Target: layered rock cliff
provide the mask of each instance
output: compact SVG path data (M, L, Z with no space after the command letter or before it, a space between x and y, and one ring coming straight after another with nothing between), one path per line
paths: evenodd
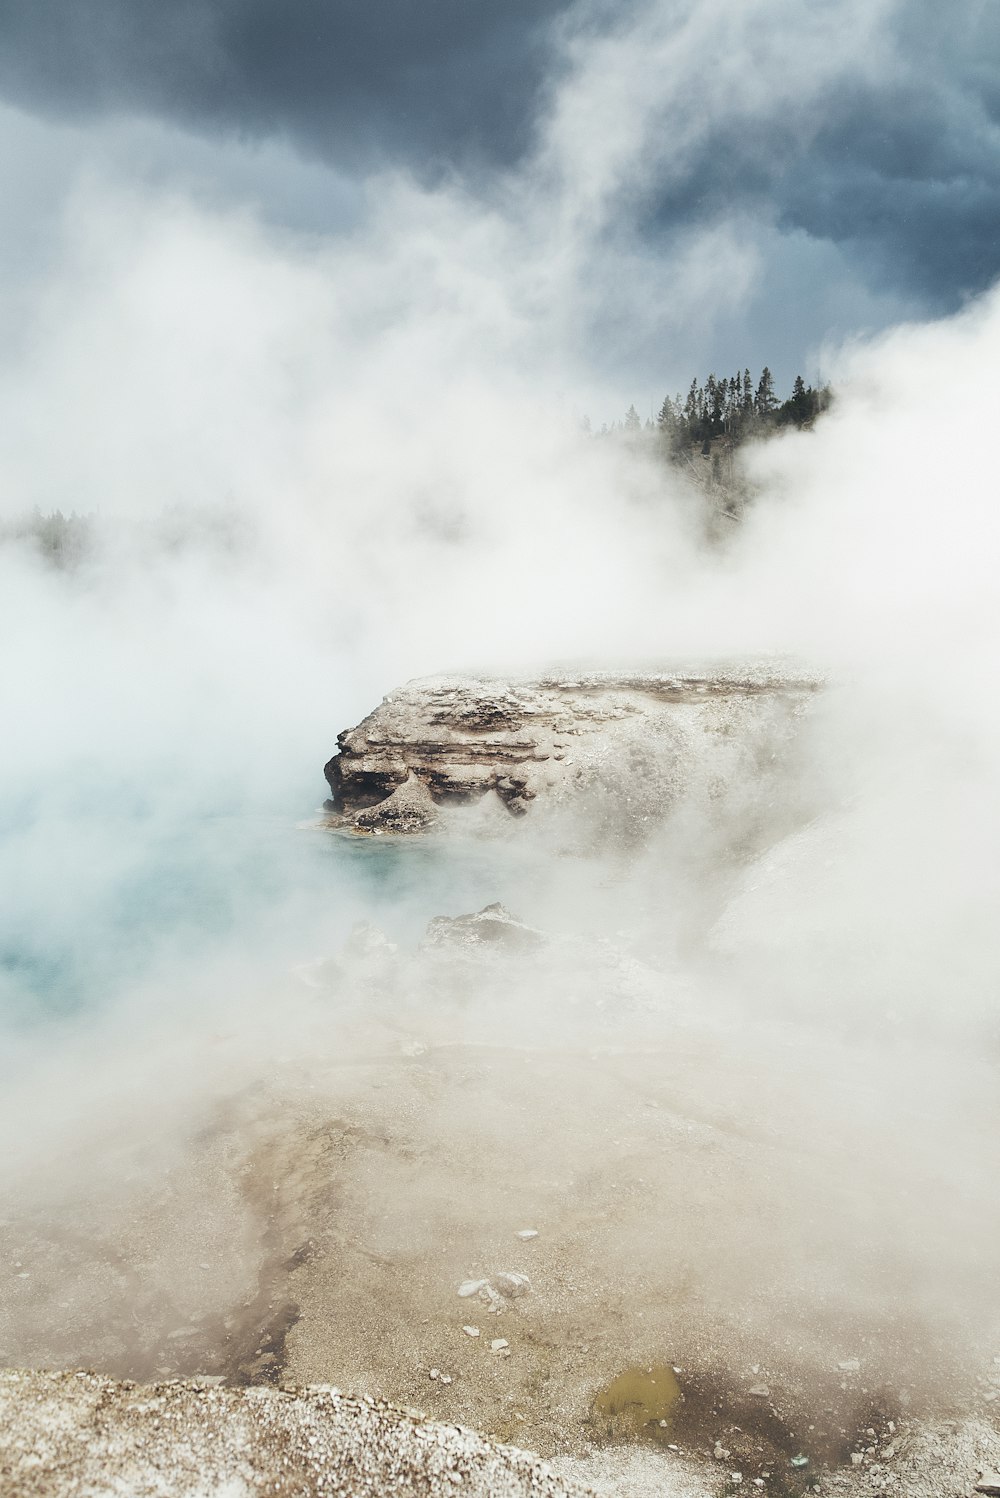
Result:
M518 817L538 803L564 804L568 799L613 802L633 820L654 819L700 782L707 795L772 755L815 690L816 681L795 672L747 664L628 675L553 675L530 681L483 678L432 677L416 680L393 692L357 726L339 733L337 751L324 768L332 795L327 807L337 825L360 833L423 831L451 809L491 800Z

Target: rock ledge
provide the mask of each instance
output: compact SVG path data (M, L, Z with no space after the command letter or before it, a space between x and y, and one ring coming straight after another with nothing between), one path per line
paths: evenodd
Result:
M812 695L819 683L798 673L757 663L637 674L553 675L530 681L439 676L418 679L389 694L360 724L338 734L338 750L324 767L332 798L326 805L335 826L361 833L425 831L448 810L490 799L518 817L540 797L557 802L597 784L624 794L653 787L656 803L669 802L691 778L691 768L715 741L733 739L754 749Z

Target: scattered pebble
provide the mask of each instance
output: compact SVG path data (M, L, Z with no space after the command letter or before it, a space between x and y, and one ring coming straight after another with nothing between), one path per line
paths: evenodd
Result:
M468 1280L460 1285L457 1293L460 1298L470 1298L486 1288L488 1282L484 1279Z
M803 1468L809 1464L809 1459L806 1455L799 1454L791 1459L791 1466L798 1468Z
M535 1229L522 1229L517 1232L516 1236L523 1241L528 1241L538 1237L540 1233Z
M507 1339L501 1338L492 1339L491 1345L491 1349L495 1354L509 1347L509 1343Z
M730 1472L730 1479L733 1484L741 1484L743 1480L742 1472Z
M863 1453L857 1452L852 1452L850 1458L852 1466L862 1466L864 1458Z
M471 1338L478 1338L480 1335L480 1330L477 1326L467 1325L463 1325L462 1329L465 1334Z
M713 1455L716 1460L725 1460L729 1458L730 1453L727 1449L723 1447L721 1443L717 1442L714 1449Z
M517 1272L505 1272L495 1276L493 1280L493 1287L503 1295L510 1299L514 1299L529 1293L531 1289L530 1279L525 1274Z
M752 1396L765 1399L770 1398L770 1391L769 1386L763 1384L759 1384L751 1387L748 1392Z
M440 1377L440 1370L433 1366L429 1371L429 1378L434 1381L437 1381Z

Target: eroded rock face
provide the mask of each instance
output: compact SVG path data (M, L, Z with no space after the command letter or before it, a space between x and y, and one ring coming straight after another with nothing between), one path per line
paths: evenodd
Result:
M601 674L544 678L534 681L440 677L421 678L393 692L356 727L338 734L338 750L324 768L332 795L328 807L340 825L361 833L425 831L451 809L491 799L517 817L540 800L551 803L589 792L628 803L635 818L656 817L702 774L724 777L772 744L815 691L816 681L767 666L744 666L616 676Z

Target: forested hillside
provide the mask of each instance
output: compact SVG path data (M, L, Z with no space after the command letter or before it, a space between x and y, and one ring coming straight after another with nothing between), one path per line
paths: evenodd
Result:
M603 426L596 436L627 441L636 446L646 446L667 463L682 468L710 500L712 513L729 520L738 518L752 492L736 459L739 447L750 440L763 440L787 428L808 428L833 402L831 386L813 387L796 375L790 396L780 399L770 370L766 365L755 383L748 368L727 378L710 374L703 384L693 377L686 395L665 396L655 420L650 415L644 423L632 404L621 421Z

